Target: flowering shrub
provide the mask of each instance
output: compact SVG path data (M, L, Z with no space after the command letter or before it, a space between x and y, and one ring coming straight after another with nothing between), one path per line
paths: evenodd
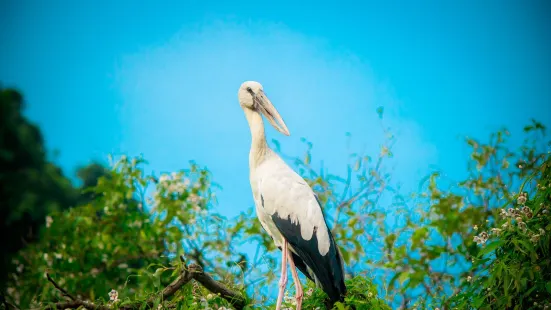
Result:
M100 178L97 187L90 189L98 196L93 202L62 212L54 212L46 217L46 225L42 232L40 242L23 250L13 260L16 272L11 275L7 291L13 302L24 308L57 298L58 290L51 285L46 285L46 273L50 273L60 286L70 288L78 298L94 300L109 297L111 301L131 298L143 298L169 284L171 280L168 275L177 273L174 261L178 254L184 254L206 269L215 271L224 278L228 272L226 263L238 259L239 253L231 248L233 236L225 234L223 228L216 236L207 232L224 227L224 218L212 210L215 198L211 188L210 174L193 163L189 169L170 174L164 174L159 177L145 176L141 167L145 161L139 158L128 159L124 156L114 164L110 175ZM148 195L148 184L156 188Z
M459 308L482 309L551 309L551 217L550 213L551 203L551 156L520 186L520 192L515 200L510 201L507 207L499 210L499 214L489 227L489 232L484 231L474 237L474 241L482 248L474 261L473 270L480 268L485 271L468 276L463 286L463 290L452 299L452 305ZM523 188L535 182L536 186L531 197Z

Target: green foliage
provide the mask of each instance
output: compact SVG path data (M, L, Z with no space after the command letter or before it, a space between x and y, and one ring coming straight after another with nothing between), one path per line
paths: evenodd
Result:
M333 309L342 310L346 310L355 309L360 310L364 309L379 310L389 310L391 309L386 302L377 296L377 288L372 282L372 278L362 275L346 280L345 282L348 292L346 297L344 303L338 302L333 306ZM304 292L303 305L303 309L326 309L327 302L325 293L319 288L315 287L314 283L308 281L307 285L303 288ZM285 293L283 306L284 308L293 309L296 305L295 298L287 290Z
M210 190L210 176L208 172L192 164L190 169L168 175L164 174L157 179L151 176L145 176L140 166L144 162L138 158L127 160L124 156L108 175L100 178L94 190L95 200L87 204L61 212L53 212L48 216L46 227L42 230L40 241L35 246L22 250L13 261L18 272L13 275L8 292L18 304L26 307L34 303L53 300L57 293L53 286L44 285L44 274L48 271L59 280L59 285L77 289L82 298L93 300L100 297L105 297L112 288L125 288L123 297L144 298L152 292L164 288L171 280L165 276L175 269L169 265L175 256L185 253L206 269L215 271L220 275L227 273L225 263L235 258L229 246L232 237L223 233L213 235L206 232L223 226L223 217L211 211L214 195ZM145 197L148 184L154 183L155 191L151 198ZM144 207L146 199L149 201L149 211Z
M38 127L27 120L23 113L24 103L22 95L15 90L0 88L0 233L3 237L2 247L3 259L0 263L0 289L3 288L9 268L9 261L11 256L26 245L35 241L39 230L44 225L46 216L50 213L63 210L80 203L88 201L91 197L81 196L81 188L75 188L68 178L64 176L60 168L47 160L42 135ZM101 173L97 168L94 175L86 174L84 170L80 171L81 176L88 175L87 182L92 183Z
M475 260L471 271L481 268L486 272L472 273L462 285L463 290L451 300L452 305L462 308L481 309L535 309L547 307L551 307L551 217L549 213L551 205L551 155L543 164L537 168L533 175L526 179L517 196L516 201L512 201L509 207L501 209L498 217L491 224L488 231L483 231L473 238L482 246ZM523 187L529 185L531 180L537 180L535 192L531 198L523 191Z
M519 148L512 149L507 129L491 134L489 141L465 140L471 151L465 180L451 180L443 171L436 171L421 182L418 192L407 196L394 181L388 168L394 161L392 150L396 140L390 129L385 127L378 154L351 153L345 176L335 175L313 164L312 144L304 140L307 152L300 158L284 155L276 142L276 150L296 168L317 193L345 261L348 293L343 304L336 303L334 309L466 309L518 309L543 308L551 297L550 237L551 165L545 126L535 121L526 127L526 138ZM100 166L90 166L79 175L88 189L72 209L41 207L36 216L46 219L46 227L41 227L38 242L19 251L11 262L15 271L8 280L7 299L23 308L38 307L67 299L44 277L47 272L62 287L78 298L113 307L146 308L215 309L236 308L227 299L210 291L195 277L169 296L163 297L163 290L186 274L189 267L178 258L182 255L246 301L246 309L273 308L274 298L267 295L267 288L276 289L280 266L276 264L279 253L256 219L253 206L231 220L216 212L216 186L209 171L191 162L188 169L158 176L145 174L143 159L122 156L107 172ZM303 309L324 309L327 301L324 293L305 280ZM293 308L294 298L287 292L284 307ZM35 199L28 203L31 209L41 200ZM383 111L381 107L377 112L382 119ZM369 276L365 275L361 270L370 270Z

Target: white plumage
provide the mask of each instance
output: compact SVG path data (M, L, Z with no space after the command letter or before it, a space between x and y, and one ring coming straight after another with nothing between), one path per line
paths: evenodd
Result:
M276 154L268 148L264 161L255 169L251 171L250 180L258 216L263 226L274 239L277 246L281 248L283 241L281 234L274 225L271 217L275 214L283 219L290 218L291 222L299 225L301 237L306 241L311 240L314 233L314 227L317 227L318 250L321 255L327 254L330 246L328 231L322 212L314 193L305 180L294 171Z
M265 94L261 85L257 82L250 81L242 84L238 93L239 102L245 113L251 132L252 141L249 156L250 181L258 217L263 227L282 251L282 265L280 285L276 308L280 309L287 280L287 259L289 262L296 289L297 309L301 309L303 291L295 268L297 268L326 292L331 302L342 301L345 293L343 262L339 250L327 225L318 199L306 181L294 171L275 153L267 146L261 112L277 130L286 135L291 135L282 118Z

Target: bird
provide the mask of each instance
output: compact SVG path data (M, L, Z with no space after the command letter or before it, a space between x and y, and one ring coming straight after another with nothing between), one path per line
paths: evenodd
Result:
M290 167L267 144L262 114L275 129L286 136L290 136L290 132L281 116L267 96L261 84L255 81L245 81L239 88L238 99L249 125L251 134L251 146L249 154L249 178L257 216L264 230L268 233L282 253L281 271L276 310L280 310L287 281L287 263L288 261L295 287L296 309L300 310L302 306L303 291L297 272L297 268L327 294L331 306L338 301L343 301L346 294L346 287L344 281L344 265L342 255L328 226L318 197L305 180Z

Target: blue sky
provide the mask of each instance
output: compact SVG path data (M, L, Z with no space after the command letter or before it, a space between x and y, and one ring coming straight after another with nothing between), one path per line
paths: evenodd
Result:
M49 150L59 149L60 155L55 159L70 175L78 165L113 154L144 155L153 171L171 171L187 167L188 160L194 160L210 169L224 190L219 194L220 208L226 215L235 215L253 204L248 181L248 154L250 139L246 121L237 101L237 89L244 80L260 81L290 129L292 137L285 137L269 129L269 137L279 139L286 154L299 155L305 150L299 139L305 137L314 143L314 160L323 159L327 168L336 173L344 172L347 156L345 133L351 131L353 138L351 150L377 152L382 136L375 108L385 106L385 120L398 135L393 166L397 179L412 189L431 168L441 168L457 179L465 170L466 149L461 137L465 135L483 137L503 125L517 133L533 116L551 126L551 34L550 6L548 1L425 1L417 4L391 1L383 3L363 2L322 3L311 1L246 2L154 1L4 1L0 2L0 83L22 89L27 102L26 114L42 128Z

